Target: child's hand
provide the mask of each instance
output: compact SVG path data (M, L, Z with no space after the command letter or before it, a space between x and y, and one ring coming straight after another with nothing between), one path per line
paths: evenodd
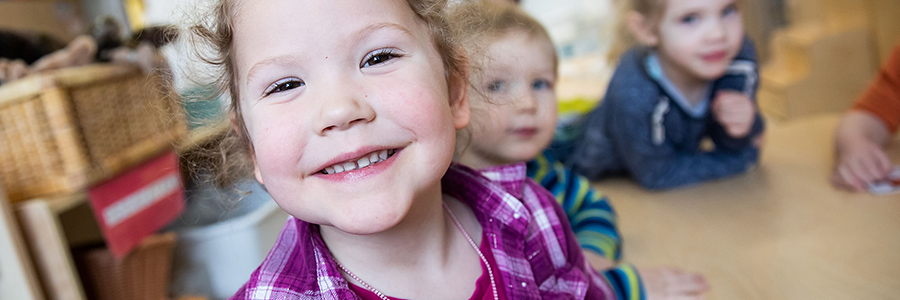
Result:
M702 294L708 291L709 287L704 277L699 274L686 272L682 270L674 268L652 268L639 270L640 275L643 280L646 290L646 299L651 300L680 299L703 299Z
M27 64L23 61L18 59L14 60L9 60L5 58L0 58L0 83L4 83L12 81L18 79L27 75L29 71Z
M861 139L856 143L848 144L839 149L838 160L833 173L832 182L839 187L857 192L864 191L868 188L868 184L876 180L885 178L891 170L892 166L891 162L881 147L874 143Z
M713 102L712 112L716 121L722 125L730 137L735 138L743 138L749 133L754 123L756 111L755 107L751 99L747 95L733 91L720 91Z

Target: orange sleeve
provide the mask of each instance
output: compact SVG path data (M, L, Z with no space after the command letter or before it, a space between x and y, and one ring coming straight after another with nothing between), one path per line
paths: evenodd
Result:
M855 102L852 109L857 110L863 110L871 113L878 117L885 123L892 134L896 133L900 124L900 43L894 49L887 61L880 69L877 76L864 93Z

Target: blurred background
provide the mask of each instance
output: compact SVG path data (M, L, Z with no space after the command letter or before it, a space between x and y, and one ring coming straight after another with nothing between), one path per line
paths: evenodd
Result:
M12 192L9 177L23 177L12 173L12 163L0 164L5 176L8 201L0 201L0 299L220 299L232 294L264 257L287 216L270 200L256 183L239 182L240 189L260 191L238 204L239 194L190 181L202 176L183 166L175 166L186 179L178 188L186 190L184 204L169 211L179 213L153 229L156 239L131 246L124 257L114 254L101 260L86 250L104 239L94 218L84 189L155 161L163 153L177 153L182 159L217 137L191 132L203 118L221 113L221 105L188 105L188 119L160 125L120 147L114 156L94 155L91 148L60 158L37 157L34 166L22 163L21 170L62 164L70 157L85 157L73 165L86 167L85 171L63 180L72 184L50 196L44 187ZM874 76L877 69L900 40L900 0L744 0L741 5L748 34L756 43L761 65L760 107L767 119L774 123L846 111ZM520 5L548 28L560 57L560 78L557 88L562 113L583 112L601 100L616 64L607 58L615 43L622 0L522 0ZM56 41L62 47L81 35L92 35L105 24L120 28L112 33L125 44L134 39L134 34L148 28L184 25L204 0L0 0L0 29ZM161 62L173 70L174 91L164 92L157 98L166 98L172 94L203 98L213 93L211 88L186 79L204 73L192 68L182 40L155 46ZM43 80L36 87L26 84L0 84L0 126L0 132L15 125L10 118L48 107L58 99L5 113L6 104L24 102L20 96L27 93L35 99L47 93ZM80 90L88 79L105 82L136 75L130 68L81 69L77 74L60 74L54 79L63 89ZM11 148L40 143L30 137L44 135L35 129L6 140ZM81 133L70 140L83 144L126 133L104 131L97 134ZM150 127L130 117L100 127ZM94 119L103 114L85 113L83 107L68 108L75 119ZM136 84L133 90L106 97L128 97L155 92ZM139 47L132 45L123 57L127 60L141 54ZM103 287L104 283L127 277L124 287ZM30 152L34 150L0 149L0 154ZM15 154L11 160L27 161L24 154ZM56 123L48 121L36 128L48 128ZM190 141L172 149L182 137ZM157 232L175 232L177 237L161 235ZM132 117L151 110L141 107ZM100 84L99 90L118 90ZM155 141L155 146L146 146L149 139ZM143 83L145 79L134 77L135 82ZM152 135L164 131L166 136Z
M894 14L900 10L900 2L893 0L838 1L834 0L755 0L743 2L747 32L754 40L764 67L761 100L767 113L778 118L783 118L828 111L842 111L862 88L900 36L900 26ZM557 46L561 61L562 86L558 90L562 101L577 98L599 100L614 66L605 59L613 44L617 29L619 0L590 1L586 0L523 0L520 4L548 28ZM88 32L90 25L110 16L123 26L122 37L146 27L164 25L179 25L194 11L189 8L205 0L84 0L78 1L0 0L0 28L41 32L64 41ZM179 57L169 57L170 64L181 64Z

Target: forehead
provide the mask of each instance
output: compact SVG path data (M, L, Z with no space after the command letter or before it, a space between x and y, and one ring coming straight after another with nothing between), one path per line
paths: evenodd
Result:
M357 38L369 27L375 24L389 24L398 25L416 36L428 33L423 31L424 27L405 0L368 0L364 1L348 0L268 0L264 1L247 0L236 3L234 14L234 48L238 66L249 63L257 57L284 55L289 53L279 53L289 49L294 52L307 52L314 49L339 48Z
M482 64L490 69L494 68L513 69L526 69L544 71L553 71L555 67L555 48L549 38L528 32L528 31L515 29L504 33L486 38L484 42L489 44L486 49L485 55L482 59Z
M737 3L737 0L665 0L660 3L664 3L666 14L678 13L686 11L694 11L712 9L719 9L733 3Z

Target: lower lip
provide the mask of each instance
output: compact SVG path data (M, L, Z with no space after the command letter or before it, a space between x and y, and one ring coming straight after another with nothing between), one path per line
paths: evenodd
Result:
M702 59L707 62L717 62L723 60L726 56L727 53L723 51L724 52L718 52L711 54L702 56Z
M360 169L333 174L318 174L314 175L323 179L336 182L355 181L365 180L368 177L381 173L392 165L400 154L401 156L402 149L397 149L394 154L386 160L376 163Z

